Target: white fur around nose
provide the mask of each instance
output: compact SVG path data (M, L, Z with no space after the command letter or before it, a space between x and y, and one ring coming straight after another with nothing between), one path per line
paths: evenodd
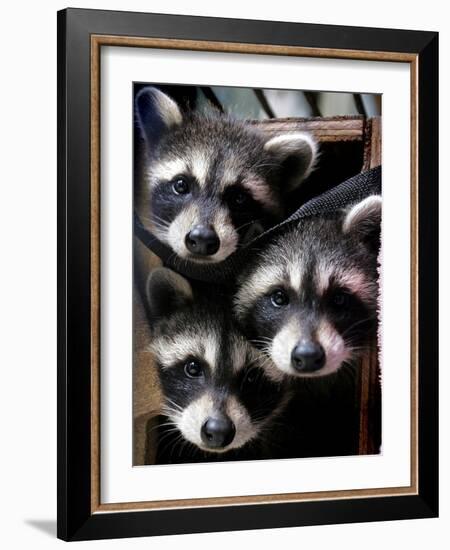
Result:
M232 442L226 447L222 449L210 449L203 444L201 437L201 428L208 418L213 417L217 412L214 401L212 396L206 393L187 406L180 415L177 415L172 419L186 440L187 440L204 450L210 452L225 452L229 450L241 447L253 438L257 436L259 430L257 426L252 424L250 416L245 408L234 396L230 396L227 400L225 407L226 413L235 425L236 433Z
M186 235L197 225L203 222L198 205L193 203L188 205L180 212L169 226L167 231L155 231L156 235L165 242L182 258L192 258L191 254L187 248L185 242ZM220 241L220 246L218 251L214 255L208 256L206 260L200 257L195 257L196 261L210 261L219 262L226 258L237 249L239 237L237 232L234 227L227 209L223 208L218 208L214 213L209 222L216 232Z
M193 227L199 223L200 217L198 206L192 203L188 205L178 214L170 225L167 234L167 242L176 253L181 257L185 258L189 256L190 254L185 244L185 237Z
M301 321L291 317L274 338L270 350L270 355L276 367L284 373L301 377L321 377L332 373L338 370L344 362L349 360L351 356L351 351L346 345L344 340L339 333L328 320L324 319L321 321L316 331L316 338L323 348L326 356L326 362L323 368L315 372L303 373L298 372L292 367L291 360L291 353L302 337Z
M309 377L316 377L330 374L338 370L345 361L349 360L351 355L350 351L347 347L344 340L337 330L332 326L330 322L325 319L323 319L319 325L316 334L317 339L324 349L326 356L326 362L323 368L313 373L309 373Z
M219 208L215 213L212 220L212 224L220 240L220 248L211 258L212 260L217 262L225 259L237 249L239 238L238 234L232 222L231 218L227 209L223 208Z
M237 448L241 447L249 441L257 436L259 430L256 425L253 424L249 415L245 407L240 403L236 397L232 396L227 400L226 410L229 417L235 425L236 431L236 435L228 448Z
M185 439L201 448L204 448L201 436L201 429L206 420L210 417L214 410L214 404L211 396L207 394L203 394L202 396L189 404L178 418L174 419L175 423Z
M270 351L270 355L277 368L283 372L291 375L296 373L291 365L291 355L292 351L301 338L301 329L300 324L296 318L290 318L276 335L273 339Z

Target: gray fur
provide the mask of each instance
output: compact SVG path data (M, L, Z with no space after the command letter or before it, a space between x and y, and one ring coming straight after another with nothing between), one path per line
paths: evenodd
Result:
M247 336L263 349L281 371L288 375L311 376L322 376L336 370L345 362L350 362L363 351L375 329L378 292L378 249L381 213L381 197L371 197L347 210L327 218L309 218L301 221L287 233L277 238L262 252L254 263L241 275L234 305L236 315ZM291 362L291 351L300 341L311 338L321 344L327 355L325 366L315 372L300 374L293 369ZM274 307L271 297L276 289L281 289L288 297L288 303L280 307ZM340 309L335 304L335 293L344 294L346 306Z
M182 114L174 102L155 88L148 87L140 91L136 99L137 119L146 143L142 185L145 187L140 208L143 223L180 256L195 261L222 261L231 254L243 243L282 218L287 197L309 174L316 158L317 146L312 137L306 134L282 134L269 138L249 122L236 120L211 108L207 113L188 112ZM212 227L220 238L220 249L209 257L195 255L185 247L185 239L190 230L197 225ZM181 197L171 192L173 184L181 176L188 182L189 192ZM236 193L245 195L245 203L235 203Z
M163 412L185 440L205 451L223 453L240 448L257 439L261 433L283 409L289 398L289 393L274 366L258 351L254 349L237 329L232 320L229 303L219 296L214 303L205 296L193 295L188 282L178 275L165 268L159 268L151 274L147 286L150 312L154 319L151 349L157 364L165 403ZM230 418L236 429L233 439L223 448L208 449L201 437L201 430L207 419L219 415L225 415ZM194 361L200 365L203 373L198 379L186 376L186 365ZM257 376L256 381L251 383L249 373ZM166 309L160 302L168 297Z

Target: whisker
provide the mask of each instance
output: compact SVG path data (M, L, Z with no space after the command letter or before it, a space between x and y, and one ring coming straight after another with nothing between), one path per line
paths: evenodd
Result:
M352 330L357 326L363 323L365 323L373 320L376 319L376 316L372 316L358 321L349 326L342 334L341 337L344 338L347 333L351 330Z
M246 223L245 223L240 226L236 228L236 231L238 231L244 228L245 227L250 225L261 221L261 219L255 219L250 221Z
M165 401L171 405L175 408L176 408L181 411L184 409L178 404L174 401L168 397L166 395L165 400Z

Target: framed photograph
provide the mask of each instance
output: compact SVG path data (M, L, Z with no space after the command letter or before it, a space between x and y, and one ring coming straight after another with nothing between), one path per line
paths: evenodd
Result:
M77 540L433 517L438 515L437 227L438 33L76 9L66 9L58 15L58 538Z

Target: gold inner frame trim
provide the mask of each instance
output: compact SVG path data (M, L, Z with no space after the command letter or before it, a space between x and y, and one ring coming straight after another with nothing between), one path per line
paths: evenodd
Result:
M91 165L90 169L91 187L91 513L99 513L138 510L147 510L278 503L322 500L412 495L418 494L418 158L418 56L414 54L377 51L350 50L242 43L135 37L108 35L91 35L90 98L90 110L91 120L90 137ZM411 357L411 448L410 452L411 486L382 488L240 496L137 502L101 503L100 496L100 309L100 105L100 51L102 46L137 47L145 48L271 55L398 62L410 64L411 100L411 204Z

